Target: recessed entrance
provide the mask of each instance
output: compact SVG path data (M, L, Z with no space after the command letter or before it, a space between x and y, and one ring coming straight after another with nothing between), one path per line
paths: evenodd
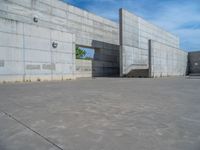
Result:
M119 64L115 55L111 55L109 54L109 50L97 48L95 48L80 46L77 45L76 48L76 77L98 77L119 76Z

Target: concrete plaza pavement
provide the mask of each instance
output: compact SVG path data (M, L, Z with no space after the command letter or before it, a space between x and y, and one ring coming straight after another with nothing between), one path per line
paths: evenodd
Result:
M174 78L153 79L111 78L97 78L95 79L84 79L73 81L66 81L54 82L3 84L0 85L0 150L200 150L200 79Z

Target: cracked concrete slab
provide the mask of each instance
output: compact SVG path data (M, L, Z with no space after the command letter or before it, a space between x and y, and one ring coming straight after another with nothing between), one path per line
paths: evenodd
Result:
M48 142L44 139L28 129L21 124L20 124L5 114L1 112L0 117L0 149L3 150L45 150L61 150L59 149Z

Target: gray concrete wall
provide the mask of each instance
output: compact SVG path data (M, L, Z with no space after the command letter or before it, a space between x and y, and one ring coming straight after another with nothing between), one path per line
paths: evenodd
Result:
M179 48L179 38L172 34L167 32L162 29L158 27L131 13L121 8L120 13L120 69L121 67L120 73L123 77L123 75L128 75L131 73L137 74L138 76L138 71L143 72L140 76L148 76L148 74L143 74L147 71L144 71L148 69L152 66L149 63L150 59L149 48L149 44L148 42L150 39L156 41L160 43L164 46L159 48L158 51L164 55L164 53L168 53L169 52L164 49L167 47L174 47L172 51L174 51ZM175 70L170 72L161 70L157 72L163 72L162 76L169 75L173 75L178 74ZM166 67L164 62L163 66L159 66L165 70ZM184 53L184 59L185 57L185 52L180 52L181 54ZM179 50L175 53L179 54ZM173 59L178 59L178 56ZM183 58L183 63L185 63L185 59L184 60ZM176 66L172 64L172 68L173 66L175 67ZM175 56L177 55L172 55Z
M0 61L0 71L1 81L6 80L35 80L39 78L50 79L74 78L76 65L75 60L75 46L80 46L94 48L95 50L94 60L92 63L92 76L115 76L119 74L119 67L121 68L120 75L126 75L131 72L134 73L137 69L143 76L147 76L147 71L149 68L149 53L148 40L151 39L170 47L179 48L179 39L175 36L153 25L129 12L124 10L120 10L120 31L119 29L119 24L98 16L70 5L58 0L0 0L0 46L2 54ZM52 42L58 42L58 48L52 48ZM34 22L34 18L38 18L38 22Z
M119 70L117 64L113 64L112 62L108 62L95 60L90 60L76 59L76 77L80 78L81 77L94 77L111 76L118 76L119 74Z
M59 66L52 65L45 66L46 70L45 74L49 74L50 69L46 69L52 67L52 69L56 67L63 71L58 71L50 70L59 76L65 72L72 74L74 73L73 69L75 66L71 66L72 61L75 61L74 54L75 49L70 39L74 33L75 37L73 43L79 46L93 47L101 50L96 55L100 61L102 61L110 65L110 61L114 65L111 67L107 66L109 73L117 64L117 68L119 71L119 31L118 24L116 23L75 7L58 0L0 0L0 12L1 26L2 26L0 35L1 43L1 51L8 51L12 56L19 52L19 57L15 61L16 58L5 55L0 61L0 65L1 69L0 74L4 76L6 71L7 79L11 79L11 75L15 81L19 74L19 78L21 81L21 74L27 73L33 75L41 77L44 73L39 71L42 66L39 67L38 62L46 63L48 64L55 59L59 59L58 63L62 64L63 63L67 65L65 67L61 65ZM53 40L57 41L59 46L55 54L50 45ZM27 61L31 62L29 66L23 65L23 61ZM13 62L17 61L20 63L4 63L8 59ZM32 21L35 16L38 20L38 22ZM17 68L17 71L12 72L13 68ZM26 54L21 51L23 47L23 51L27 51ZM4 78L0 77L3 81ZM33 49L38 51L33 51Z
M106 43L113 44L113 47L111 45L108 49L113 49L117 48L114 45L119 45L118 24L109 20L80 9L71 5L69 5L59 0L4 0L0 0L0 17L10 19L16 20L20 22L24 22L33 24L33 16L37 16L39 20L37 24L41 26L50 27L54 29L65 31L71 33L75 33L76 37L76 44L81 45L93 47L98 47L102 48L107 47Z
M111 62L107 62L103 61L93 60L92 63L92 73L93 77L100 77L104 76L111 77L119 76L119 71L118 64Z
M182 76L186 75L187 65L187 56L188 56L187 52L185 52L179 49L162 43L155 41L151 41L151 63L151 77L157 77L176 76Z
M132 14L127 11L123 9L121 9L119 14L120 18L120 63L120 74L122 75L126 75L133 70L144 69L148 69L148 48L145 49L140 47L139 44L139 18L133 14Z
M96 48L98 49L95 49L94 58L92 62L93 72L93 76L97 77L104 76L119 76L119 51L109 50L100 48ZM117 46L118 48L119 50L119 46Z
M0 53L0 63L1 61L0 70L0 81L20 81L47 80L51 79L56 80L74 78L74 73L75 71L74 66L75 50L74 52L75 42L75 38L73 34L51 29L38 26L32 24L28 24L8 19L4 19L0 18ZM52 46L53 41L58 43L58 47L54 49Z
M195 51L197 52L189 52L188 57L188 68L189 70L188 71L189 75L200 75L200 51Z
M77 78L86 77L92 77L92 60L86 60L80 59L76 59L76 76Z

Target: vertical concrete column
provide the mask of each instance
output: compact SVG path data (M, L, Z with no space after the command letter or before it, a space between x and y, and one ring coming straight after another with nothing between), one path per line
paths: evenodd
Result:
M25 58L25 38L24 27L24 23L22 23L23 31L23 59L22 57L23 61L22 59L23 63L23 82L25 82L26 75L26 71Z
M148 40L148 57L149 71L149 78L153 77L152 76L152 40Z
M123 45L122 47L123 43L123 37L122 39L123 35L123 30L122 32L123 28L123 22L122 18L123 20L122 13L122 9L120 9L119 12L119 31L120 35L119 33L120 45L120 77L124 76L123 75Z
M50 66L54 65L53 64L53 49L52 44L53 42L52 35L53 37L52 32L51 30L50 43L50 58L51 56L50 61ZM50 69L51 74L50 72L51 80L53 80L53 70L51 66Z
M76 42L76 38L75 34L73 34L72 45L72 55L73 59L72 57L73 61L73 78L76 79L76 74L75 76L76 72L76 44L75 40Z

